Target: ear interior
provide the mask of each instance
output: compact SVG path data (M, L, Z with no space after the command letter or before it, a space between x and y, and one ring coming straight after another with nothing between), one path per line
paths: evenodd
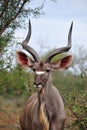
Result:
M17 63L25 67L29 67L29 65L30 65L34 62L31 60L32 59L28 57L24 52L18 51L16 53L16 59Z
M71 65L72 61L72 57L73 56L69 55L65 57L61 59L60 59L57 61L52 63L53 68L56 69L60 69L65 68L66 69Z
M60 68L65 68L66 69L71 65L72 61L72 56L71 55L64 57L61 61Z

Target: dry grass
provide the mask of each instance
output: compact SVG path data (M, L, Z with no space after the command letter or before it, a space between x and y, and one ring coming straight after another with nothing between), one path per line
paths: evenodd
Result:
M0 130L20 130L19 119L20 112L22 108L23 103L24 101L20 98L13 99L9 99L1 97L0 98Z

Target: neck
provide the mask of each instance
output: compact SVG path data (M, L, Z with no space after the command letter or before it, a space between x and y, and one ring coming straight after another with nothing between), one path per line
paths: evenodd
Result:
M51 89L48 87L51 87L51 83L50 80L49 80L46 85L47 86L43 87L41 91L38 95L40 108L38 109L40 109L39 114L40 123L42 124L43 130L49 130L49 116L47 108L47 100L46 102L47 99L46 98L48 89Z
M46 86L44 86L38 94L39 102L41 103L45 101L46 99L47 94L48 94L51 89L51 85L52 87L51 82L49 79L48 82L47 81Z

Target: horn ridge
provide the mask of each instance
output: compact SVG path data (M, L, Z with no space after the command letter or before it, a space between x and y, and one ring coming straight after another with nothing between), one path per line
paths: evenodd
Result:
M29 26L28 33L25 39L22 43L22 47L32 55L35 61L35 62L39 62L40 60L40 59L37 53L33 48L28 45L27 45L30 39L31 35L31 23L29 18Z

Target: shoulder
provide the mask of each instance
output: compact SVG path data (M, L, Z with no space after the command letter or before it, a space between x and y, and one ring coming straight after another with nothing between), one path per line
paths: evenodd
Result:
M60 92L58 90L55 86L52 86L52 89L54 93L58 96L59 95L60 97Z
M34 101L34 100L38 98L38 94L36 93L33 94L27 99L26 104L27 104Z

